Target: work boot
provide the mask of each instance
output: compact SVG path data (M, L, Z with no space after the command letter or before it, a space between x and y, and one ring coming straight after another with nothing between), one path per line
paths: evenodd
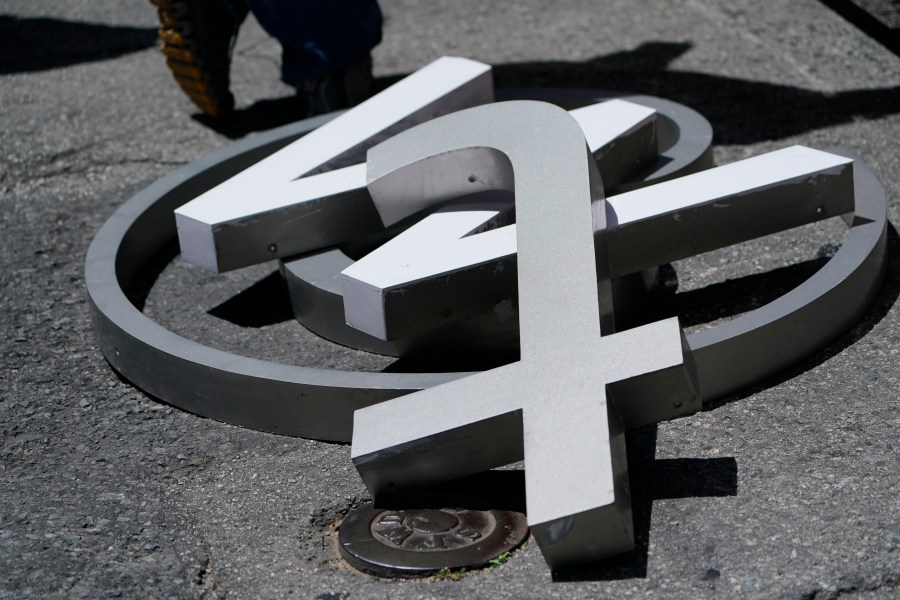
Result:
M305 93L309 107L309 117L351 107L356 105L367 99L370 95L373 87L372 60L370 56L346 68L321 79L304 81L297 91Z
M166 63L181 88L199 109L210 116L218 118L225 117L233 111L234 99L229 89L229 71L232 48L240 25L247 13L247 9L242 0L149 0L157 7L160 23L159 36L162 42L161 49L166 57Z

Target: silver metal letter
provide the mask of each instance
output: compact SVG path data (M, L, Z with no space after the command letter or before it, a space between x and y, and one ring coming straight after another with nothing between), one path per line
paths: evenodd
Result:
M607 198L608 258L612 278L853 210L851 158L800 146L795 146ZM497 277L516 268L516 224L472 235L478 226L502 213L502 205L480 207L482 219L461 212L463 207L456 205L437 211L342 271L346 323L384 341L431 330L442 324L491 311L499 299L510 297L509 277ZM434 201L426 194L407 194L409 201L421 209ZM372 191L377 203L380 193ZM389 197L393 191L380 192Z
M474 108L423 124L370 150L368 172L373 199L386 225L417 211L415 198L450 198L472 185L472 176L495 189L515 190L520 298L521 361L355 412L352 457L363 479L375 498L396 490L456 478L525 458L528 520L547 562L556 568L628 551L633 542L623 431L614 401L608 403L607 384L660 371L667 373L671 398L697 398L685 365L684 338L674 318L613 335L608 268L602 251L606 218L600 178L579 125L561 109L537 102L514 102ZM599 263L595 254L595 238L601 249Z
M391 87L175 210L182 258L218 273L339 243L379 228L378 218L361 183L362 165L314 177L309 176L357 163L371 145L409 127L440 115L494 100L490 66L463 58L445 57L437 60ZM300 222L306 235L297 235Z

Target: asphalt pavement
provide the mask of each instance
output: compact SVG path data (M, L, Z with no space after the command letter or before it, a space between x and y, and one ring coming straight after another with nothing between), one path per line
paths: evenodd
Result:
M231 70L239 115L225 126L200 117L174 83L155 44L156 15L149 3L136 0L6 0L0 8L0 207L0 331L0 598L466 598L900 598L900 236L889 226L889 268L883 289L858 325L801 364L690 417L633 431L628 444L638 546L632 554L570 572L550 574L534 541L527 542L502 565L451 577L387 581L356 572L338 557L335 534L343 516L368 498L346 446L256 432L202 418L159 402L116 376L95 342L84 286L84 258L89 243L105 220L133 194L171 171L247 136L300 118L292 89L279 82L279 47L250 19L241 30ZM464 56L494 65L497 87L592 88L665 97L699 110L715 127L714 159L721 164L795 144L848 148L867 163L887 190L889 222L900 223L900 59L834 11L814 0L743 2L725 0L508 2L383 0L385 40L374 52L375 73L385 85L443 55ZM344 369L390 369L390 362L317 340L292 320L273 263L220 276L204 272L175 258L162 269L146 294L145 313L186 337L251 357ZM678 262L677 313L693 329L732 315L799 283L839 247L845 229L828 221ZM521 485L510 485L509 496L521 500Z

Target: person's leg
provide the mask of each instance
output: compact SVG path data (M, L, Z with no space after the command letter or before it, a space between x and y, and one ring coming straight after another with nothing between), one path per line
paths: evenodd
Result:
M382 15L376 0L248 0L249 7L263 28L280 42L283 48L282 63L282 80L308 95L313 114L356 104L367 97L371 83L371 67L370 52L381 40Z
M232 46L239 26L247 14L247 8L243 0L150 0L157 6L160 23L159 33L162 43L162 50L167 58L167 64L180 87L203 112L215 117L225 116L233 110L234 99L229 90L229 71Z

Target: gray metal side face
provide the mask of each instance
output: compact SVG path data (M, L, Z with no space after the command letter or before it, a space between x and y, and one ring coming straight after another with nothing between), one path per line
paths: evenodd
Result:
M355 415L352 457L374 498L397 489L452 479L516 460L524 451L529 524L540 532L536 537L547 562L554 568L620 553L633 546L623 431L614 409L607 410L606 384L683 364L682 339L676 319L613 334L611 291L604 252L595 250L595 243L602 244L606 217L599 174L577 122L564 111L549 104L519 101L473 108L423 124L370 150L368 166L369 190L386 225L407 217L433 200L454 197L477 181L488 189L515 190L517 228L521 355L519 362L359 411ZM577 515L579 528L568 526ZM690 387L687 371L681 381Z

